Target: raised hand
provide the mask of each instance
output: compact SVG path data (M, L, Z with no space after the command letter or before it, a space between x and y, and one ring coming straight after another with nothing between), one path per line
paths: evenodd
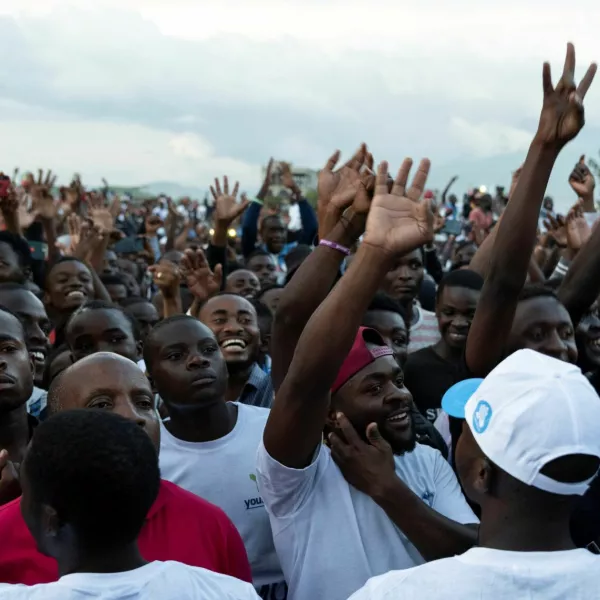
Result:
M569 183L571 187L578 196L578 197L585 198L593 197L595 185L595 179L585 161L585 155L582 155L579 161L569 176Z
M579 251L591 236L592 231L587 222L584 213L583 204L583 200L578 200L578 202L570 209L566 219L566 237L569 248L575 252Z
M286 162L281 162L280 165L281 175L281 179L282 185L291 191L295 195L300 194L300 189L296 183L292 173L290 164Z
M566 221L562 215L557 215L556 218L550 215L543 222L549 234L554 240L559 247L564 248L567 246L567 238Z
M118 213L120 201L116 195L109 207L106 206L104 197L100 195L88 197L89 215L95 225L102 233L109 233L113 230L115 219Z
M543 63L543 89L544 99L535 140L544 145L559 150L579 133L585 123L583 101L596 73L597 65L593 62L577 87L574 80L575 72L575 50L573 44L568 43L563 73L555 88L552 83L551 72L549 63Z
M271 184L273 171L274 159L270 157L267 167L264 180L256 196L257 199L262 200L266 197L269 191Z
M352 206L356 214L367 214L370 204L369 194L373 191L374 179L372 175L373 157L367 150L366 144L362 144L352 158L338 169L334 170L341 154L337 150L328 160L323 170L319 173L318 184L318 204L319 238L324 240L337 223L345 209Z
M412 164L412 159L408 158L403 161L390 192L388 192L388 164L384 161L379 165L376 180L375 194L367 220L364 243L378 248L391 255L403 255L433 240L433 215L428 201L419 202L427 180L430 164L429 159L422 159L411 186L406 190L408 177Z
M171 298L176 297L179 293L179 288L181 277L181 273L177 265L167 260L164 260L159 263L148 267L148 271L152 274L153 281L160 290L162 292L163 298Z
M202 250L195 250L187 249L181 261L181 267L182 275L186 280L188 288L197 300L203 302L219 292L221 288L223 278L222 265L216 265L213 273Z
M239 189L239 182L236 182L230 195L229 188L228 176L223 176L223 187L222 189L219 180L215 177L215 187L210 187L211 193L215 201L215 209L214 214L215 222L224 227L229 227L245 210L250 203L243 194L241 203L237 203L237 196Z
M56 217L58 208L56 203L52 194L52 189L56 181L56 175L55 177L49 169L45 176L43 170L39 168L37 181L34 179L31 189L32 203L34 210L44 220L51 220Z

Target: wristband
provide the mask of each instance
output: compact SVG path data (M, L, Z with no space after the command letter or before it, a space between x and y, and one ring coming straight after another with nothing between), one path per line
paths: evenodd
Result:
M319 245L322 245L338 251L347 256L350 255L350 250L347 248L341 245L334 242L327 240L323 239L319 241Z

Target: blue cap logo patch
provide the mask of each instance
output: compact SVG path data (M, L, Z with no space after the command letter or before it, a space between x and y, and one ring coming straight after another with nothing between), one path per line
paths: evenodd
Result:
M473 415L473 428L476 432L480 434L484 433L487 429L492 416L492 408L488 402L481 400L477 405Z

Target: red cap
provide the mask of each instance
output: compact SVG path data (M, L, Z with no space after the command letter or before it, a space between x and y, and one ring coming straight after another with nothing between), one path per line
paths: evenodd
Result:
M425 190L424 197L426 199L432 199L434 196L433 191L429 190L427 190L426 192Z
M352 377L365 367L373 362L378 358L384 356L393 355L392 349L387 346L380 335L376 330L364 327L360 327L355 338L352 348L346 358L339 371L331 390L333 394ZM378 345L376 348L368 348L367 342Z

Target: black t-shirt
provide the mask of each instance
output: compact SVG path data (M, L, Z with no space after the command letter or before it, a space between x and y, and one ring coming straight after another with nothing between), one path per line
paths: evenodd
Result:
M444 394L452 385L468 377L463 361L459 364L452 363L442 358L434 351L433 345L410 354L404 367L405 385L411 393L417 407L424 416L431 422L435 421L441 409L441 401Z

